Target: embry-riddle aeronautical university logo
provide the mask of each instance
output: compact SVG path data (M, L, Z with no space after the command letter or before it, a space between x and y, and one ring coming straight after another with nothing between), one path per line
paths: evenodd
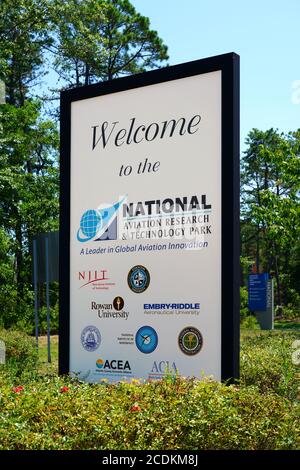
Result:
M80 227L77 233L77 240L80 242L86 242L91 240L95 241L104 240L113 240L117 239L117 215L122 203L126 200L126 195L120 201L108 207L104 207L99 206L98 209L90 209L83 213L80 222Z

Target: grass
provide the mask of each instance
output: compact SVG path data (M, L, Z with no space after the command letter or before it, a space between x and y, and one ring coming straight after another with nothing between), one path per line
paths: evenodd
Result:
M57 374L58 370L58 335L52 335L50 339L50 346L51 363L48 363L48 355L47 336L43 336L39 337L39 346L38 351L39 353L38 370L41 375L50 375Z
M274 322L274 325L275 329L288 330L296 330L300 332L300 322L298 321L292 321L278 320Z

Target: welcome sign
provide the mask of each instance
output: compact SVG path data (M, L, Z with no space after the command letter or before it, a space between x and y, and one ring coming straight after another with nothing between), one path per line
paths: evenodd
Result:
M60 274L60 373L70 373L85 381L93 382L129 380L133 378L160 379L166 374L200 377L211 374L217 381L238 377L239 333L238 270L239 240L239 57L233 53L63 92L61 99L61 183Z

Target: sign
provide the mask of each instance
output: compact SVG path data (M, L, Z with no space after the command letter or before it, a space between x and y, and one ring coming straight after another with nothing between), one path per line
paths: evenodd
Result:
M115 381L136 378L160 378L169 371L185 376L213 375L216 380L237 378L239 373L239 58L236 54L227 54L63 92L61 98L61 204L60 247L60 373L70 373L88 382Z
M270 330L274 329L274 279L267 279L266 284L266 309L261 311L255 311L255 315L258 322L262 330Z
M43 233L37 235L33 237L33 241L35 241L36 245L36 254L34 249L32 253L36 255L37 271L37 282L40 283L46 282L46 248L46 239L48 239L48 282L59 281L59 231Z
M6 362L6 349L5 342L2 340L0 340L0 364L5 364Z
M249 274L248 283L248 307L250 311L266 311L267 307L267 289L268 273L263 273L261 274Z

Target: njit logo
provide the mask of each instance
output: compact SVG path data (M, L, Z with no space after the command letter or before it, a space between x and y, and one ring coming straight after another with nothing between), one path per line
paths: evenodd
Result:
M122 374L131 374L131 368L130 364L128 360L124 361L125 360L115 359L111 360L99 358L96 362L97 372L113 373L122 372Z
M80 226L77 232L77 240L80 242L94 241L113 240L117 240L117 214L126 197L125 195L120 201L108 207L101 207L104 205L100 205L97 209L90 209L83 213L80 222Z
M99 270L79 271L77 274L79 283L81 283L80 288L90 287L95 290L108 290L110 287L115 286L115 283L111 281L111 280L106 269L101 269Z
M175 362L167 361L163 360L161 361L154 361L151 371L149 374L149 379L160 378L169 374L173 376L178 374L178 370L176 365Z

